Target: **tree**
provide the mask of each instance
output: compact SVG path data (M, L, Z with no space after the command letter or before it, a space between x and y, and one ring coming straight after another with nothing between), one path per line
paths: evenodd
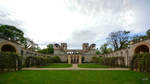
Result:
M147 37L150 38L150 30L149 28L146 32Z
M100 48L100 50L101 54L105 54L109 53L113 51L112 48L108 48L108 44L104 43L106 44L103 44Z
M111 32L108 37L107 39L107 43L111 46L112 46L114 50L119 50L125 48L127 48L129 44L130 35L129 37L130 31L118 31L116 32Z
M34 43L31 39L27 38L24 37L24 32L14 26L6 25L0 25L0 37L4 38L8 40L12 40L15 41L20 44L26 49L28 49L35 50L38 45Z
M48 44L47 47L47 48L42 49L37 52L39 52L45 54L53 54L54 53L54 49L52 44Z
M22 30L21 32L21 30L16 28L15 26L5 25L1 25L0 28L0 36L4 38L7 38L9 40L13 40L17 42L18 43L23 44L25 40L24 38L24 34Z
M130 40L134 43L136 43L147 38L147 36L143 35L137 35L139 34L132 36L132 40Z
M48 44L47 47L48 51L50 54L54 53L54 51L53 44Z

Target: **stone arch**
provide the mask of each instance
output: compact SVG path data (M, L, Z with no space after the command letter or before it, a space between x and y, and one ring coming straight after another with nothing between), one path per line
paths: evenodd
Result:
M133 54L138 53L139 49L138 51L138 47L141 51L146 52L150 52L150 44L146 42L143 42L139 43L133 46L132 51L132 55L135 55Z
M0 44L0 52L4 51L5 52L16 52L18 55L19 52L15 44L14 44L10 42L3 42L1 43Z
M146 45L139 45L141 46L137 46L134 51L135 54L140 53L144 53L149 52L149 47Z

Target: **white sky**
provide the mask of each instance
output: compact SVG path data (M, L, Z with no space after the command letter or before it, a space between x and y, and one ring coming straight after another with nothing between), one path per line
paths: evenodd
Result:
M42 48L43 47L50 43L56 43L67 42L69 46L69 48L81 48L82 42L96 43L98 47L105 42L105 39L109 33L113 31L124 30L129 30L133 32L131 33L142 33L146 31L150 25L149 23L150 21L150 12L148 11L150 8L150 1L146 0L0 0L0 24L7 24L14 25L23 30L24 31L26 36L30 38L35 42L39 44Z

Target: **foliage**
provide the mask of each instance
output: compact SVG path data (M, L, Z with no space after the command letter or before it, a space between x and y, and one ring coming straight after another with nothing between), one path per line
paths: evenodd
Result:
M58 63L60 64L56 63L58 64L52 64L44 66L39 67L42 68L65 68L72 67L72 64L68 64L60 63L62 64Z
M97 55L100 55L101 53L98 49L96 52Z
M147 39L147 36L143 35L134 35L133 37L132 35L132 40L130 40L134 43L141 42L139 41L143 40Z
M53 58L52 56L53 63L61 63L61 58L60 60L59 56L54 56Z
M22 66L22 58L15 53L6 52L2 52L1 54L0 52L0 71L5 71L7 68L7 71L12 71L10 70L14 69L14 71L19 70L21 70Z
M54 53L54 49L52 44L49 44L48 43L47 48L39 50L38 52L45 54L53 54Z
M103 65L115 67L125 67L125 64L124 57L102 57L101 60L101 62Z
M52 58L48 56L42 57L44 56L30 56L28 57L27 57L25 62L26 66L26 67L35 66L40 67L38 66L46 65L52 62L51 59Z
M15 41L20 44L26 49L31 49L32 47L32 50L36 50L35 49L37 45L37 44L34 43L31 39L27 38L24 37L24 32L23 31L19 29L14 26L6 25L1 25L0 28L0 37L4 38L8 40Z
M150 38L150 30L149 28L146 32L147 37Z
M131 62L130 65L131 70L134 70L142 72L150 72L150 54L148 53L145 53L141 54L135 54L134 57L133 57Z
M99 61L99 57L93 56L92 58L92 62L97 64Z
M38 67L46 65L53 63L60 63L61 61L59 57L57 56L52 57L48 56L31 56L27 57L25 61L26 67L37 66Z
M25 39L24 38L24 34L21 30L16 28L15 26L5 25L1 25L0 28L0 36L8 39L9 40L13 40L18 42L19 43L24 43Z
M108 44L104 43L106 44L103 44L100 48L100 50L101 54L105 54L110 53L113 51L112 48L108 48Z
M78 64L78 67L83 68L111 68L109 66L105 66L100 64Z
M129 37L130 31L118 31L116 32L111 32L108 37L107 39L107 43L112 46L114 50L119 50L125 48L127 48L129 44Z

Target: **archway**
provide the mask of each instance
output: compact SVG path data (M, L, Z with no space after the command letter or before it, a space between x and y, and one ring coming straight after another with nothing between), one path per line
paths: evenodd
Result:
M149 51L149 47L146 45L141 45L137 47L134 52L135 54L142 53L148 53Z
M1 51L4 52L16 52L16 51L15 47L9 44L6 44L2 46Z

